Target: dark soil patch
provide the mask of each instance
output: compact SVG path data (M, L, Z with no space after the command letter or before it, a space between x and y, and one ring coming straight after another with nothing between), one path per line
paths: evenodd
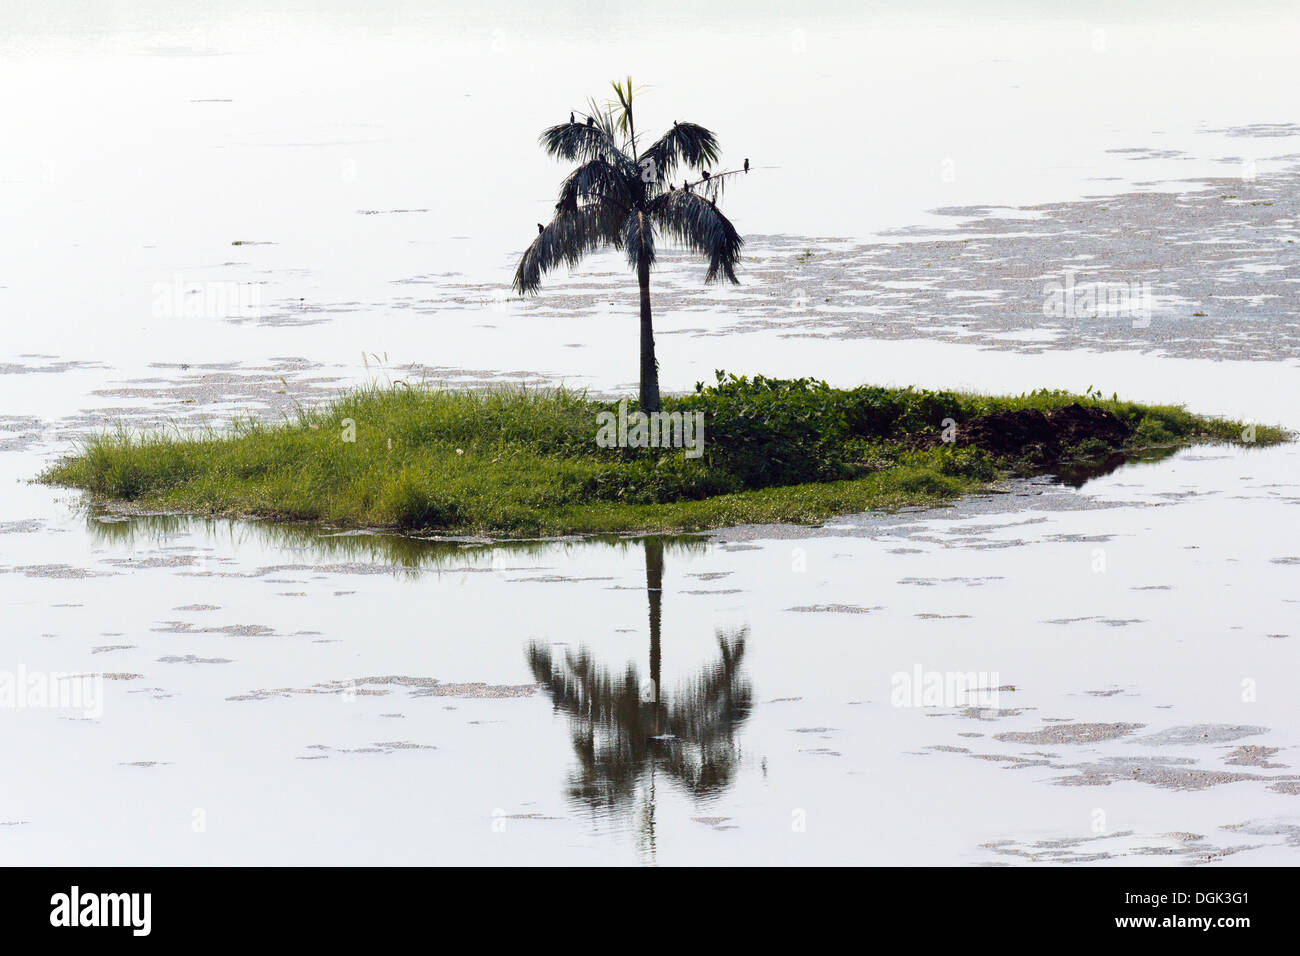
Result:
M1044 462L1056 462L1079 446L1091 447L1094 451L1121 449L1133 433L1132 427L1104 408L1073 403L1045 413L1039 409L1029 408L993 413L977 417L955 426L952 444L977 447L1001 458L1029 457ZM936 447L944 442L943 432L933 432L921 437L921 447Z

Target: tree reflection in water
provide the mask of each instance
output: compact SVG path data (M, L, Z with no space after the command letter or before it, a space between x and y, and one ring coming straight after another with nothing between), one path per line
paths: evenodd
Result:
M561 661L547 645L531 642L526 653L535 679L546 688L557 711L568 713L577 766L570 776L569 798L594 809L638 810L642 834L653 854L654 785L660 773L698 798L718 792L730 784L738 768L741 754L736 737L752 706L752 689L742 670L747 631L718 632L719 659L669 693L662 688L660 639L664 545L662 539L645 539L647 593L650 615L650 677L643 685L634 664L618 675L599 665L587 648L565 652Z

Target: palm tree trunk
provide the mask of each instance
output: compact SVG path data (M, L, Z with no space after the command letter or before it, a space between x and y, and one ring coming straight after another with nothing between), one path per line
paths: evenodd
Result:
M647 413L661 411L661 406L659 385L653 330L649 283L649 264L643 259L639 262L637 271L640 291L640 332L641 358L640 381L640 410Z
M657 736L661 731L659 725L661 701L660 685L661 675L661 613L664 560L663 539L647 537L644 541L647 592L649 607L650 639L650 672L654 687L654 705L655 723L654 732Z

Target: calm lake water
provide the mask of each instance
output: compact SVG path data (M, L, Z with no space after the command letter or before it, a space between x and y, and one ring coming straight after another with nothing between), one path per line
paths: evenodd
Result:
M749 156L755 168L723 201L749 242L741 289L704 289L700 264L668 256L655 279L664 387L685 390L717 369L1006 392L1046 385L1100 391L1300 428L1296 175L1300 140L1291 92L1300 10L1285 4L1116 4L1086 18L1064 3L1007 3L975 16L960 4L668 5L654 15L494 2L446 12L418 3L228 4L219 18L198 4L14 3L0 11L0 101L9 134L0 161L0 309L7 337L0 372L0 604L7 622L1 675L104 674L91 707L0 707L8 765L21 767L0 796L0 859L15 863L944 863L1294 864L1300 841L1300 728L1289 676L1300 662L1300 452L1295 448L1193 448L1072 486L1040 479L934 511L840 517L823 528L750 528L685 539L472 544L185 518L114 519L28 479L97 427L192 427L249 412L270 417L362 382L406 377L453 383L564 382L607 393L635 387L635 301L618 258L599 255L525 305L508 297L510 272L565 171L536 149L536 134L626 73L647 84L641 115L651 131L688 118L717 129L729 168ZM1072 270L1099 281L1153 284L1157 307L1150 323L1043 315L1043 284ZM901 693L934 673L977 675L979 706Z

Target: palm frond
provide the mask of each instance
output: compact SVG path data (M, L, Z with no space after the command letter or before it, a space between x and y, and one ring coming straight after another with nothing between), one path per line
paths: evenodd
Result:
M612 245L617 249L622 247L623 237L621 230L622 216L611 204L593 203L570 210L560 211L523 253L512 283L516 292L521 295L536 294L544 274L562 265L572 268L587 254L607 245Z
M642 161L651 160L655 181L661 184L666 183L682 163L691 168L703 168L717 163L720 155L719 147L715 135L709 130L695 123L674 123L673 127L658 140L644 151L638 159Z
M588 99L590 114L597 128L603 131L610 142L616 144L619 125L618 120L609 104L602 107L594 97ZM621 149L616 148L618 153L630 162L631 157L626 156Z
M597 158L587 161L578 167L562 182L557 210L577 208L579 202L609 202L626 211L631 208L634 198L627 170L615 165L604 159Z
M635 269L644 261L646 266L653 266L655 259L654 224L649 215L641 211L634 211L624 219L622 227L622 244L625 250L628 264Z
M617 101L610 101L610 106L618 105L619 109L617 116L618 127L625 135L629 133L632 116L632 106L634 94L630 75L625 82L612 81L611 85L616 94Z
M594 125L588 125L584 122L565 123L550 127L543 131L539 137L540 146L552 157L572 161L584 162L594 159L603 159L610 162L616 162L618 157L623 155L616 142L609 122L593 114Z
M629 75L624 81L610 81L617 98L607 101L607 105L613 112L617 129L625 135L625 148L635 149L636 138L633 105L635 97L646 90L646 86L633 87L632 79Z
M695 193L716 204L724 195L728 176L710 176L709 179L697 182L692 186Z
M675 190L656 197L649 205L650 214L658 228L672 239L707 257L710 263L704 282L711 283L722 277L734 284L739 284L735 271L744 241L733 225L709 198L684 190Z

